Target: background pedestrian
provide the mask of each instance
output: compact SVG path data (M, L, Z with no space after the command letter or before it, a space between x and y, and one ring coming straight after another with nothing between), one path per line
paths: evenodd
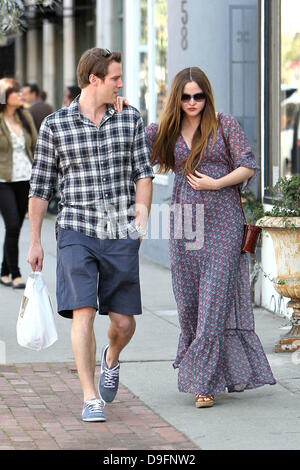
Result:
M31 114L33 118L37 131L39 131L41 123L42 123L43 119L54 111L52 106L43 100L40 95L40 90L37 84L25 84L22 89L22 94L24 102L26 103Z
M69 105L81 92L81 89L77 86L73 85L75 86L68 86L65 90L63 100L62 107Z
M12 286L16 288L25 288L18 265L18 242L20 232L28 204L29 183L37 134L31 114L23 109L23 105L20 85L14 79L4 78L0 80L0 88L5 91L5 103L0 104L0 209L5 225L5 235L0 283L6 286Z

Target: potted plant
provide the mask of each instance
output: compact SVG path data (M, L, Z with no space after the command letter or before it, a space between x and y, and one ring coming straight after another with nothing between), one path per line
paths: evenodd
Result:
M273 284L276 291L281 295L292 299L288 302L287 306L293 309L291 321L292 325L290 331L280 339L280 343L275 346L275 352L290 351L294 351L300 348L300 174L296 174L289 177L284 177L280 178L272 190L272 199L273 207L271 211L265 213L265 216L258 220L256 224L270 234L273 242L275 253L277 272L277 276L274 280Z

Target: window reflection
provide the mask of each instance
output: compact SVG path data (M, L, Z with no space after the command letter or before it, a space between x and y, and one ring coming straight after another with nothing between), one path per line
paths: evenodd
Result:
M158 119L164 104L167 91L167 0L140 0L140 13L139 52L139 108L146 124L150 121ZM152 8L154 20L153 28L149 30L148 8ZM150 99L154 104L155 112L150 117L149 108ZM153 70L149 70L149 62L148 58L150 53L153 58ZM154 96L149 96L150 83Z
M288 176L295 173L300 173L300 129L299 125L300 103L300 4L299 0L285 0L281 2L281 96L281 176Z
M140 0L140 44L143 45L147 45L148 38L148 34L147 11L147 0Z
M148 47L147 48L148 40L148 29L147 0L140 0L140 9L139 13L140 17L139 45L139 109L143 118L146 124L148 120L147 101L148 77L148 61L147 57Z
M167 4L166 0L155 0L155 25L156 29L155 34L156 59L155 68L155 90L157 99L156 118L158 119L162 110L165 100L167 92Z
M149 122L148 121L148 108L147 104L148 96L148 60L147 55L145 52L141 52L143 53L140 53L140 80L139 95L140 111L145 123Z

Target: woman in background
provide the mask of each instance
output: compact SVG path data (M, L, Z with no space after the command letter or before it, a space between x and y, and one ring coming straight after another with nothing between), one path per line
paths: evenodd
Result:
M28 206L29 183L37 134L32 118L29 112L23 109L23 105L20 85L12 78L1 78L0 83L0 92L3 99L0 105L0 211L3 217L5 225L5 233L3 255L1 270L0 283L5 286L11 286L17 289L25 287L18 264L19 253L18 244L20 232Z

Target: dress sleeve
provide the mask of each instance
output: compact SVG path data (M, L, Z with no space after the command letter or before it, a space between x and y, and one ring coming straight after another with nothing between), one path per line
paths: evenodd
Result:
M248 179L241 183L241 190L244 191L258 174L260 169L256 161L255 156L249 144L245 133L241 127L238 121L232 116L223 114L221 119L224 130L225 137L229 148L233 166L234 170L240 167L244 167L254 169L255 171L254 175Z
M145 130L146 132L146 140L151 155L152 153L153 147L156 135L158 128L158 124L156 123L151 123L151 124L147 126Z

